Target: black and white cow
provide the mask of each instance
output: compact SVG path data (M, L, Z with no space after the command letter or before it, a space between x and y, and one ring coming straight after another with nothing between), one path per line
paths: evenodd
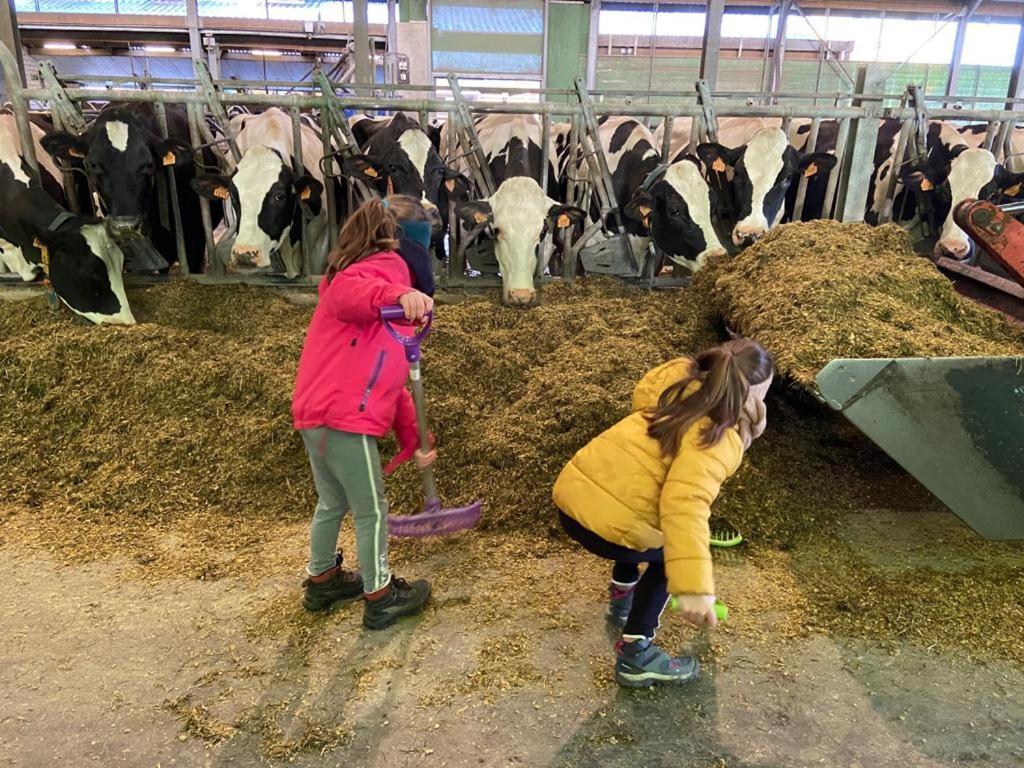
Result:
M231 247L228 266L231 271L247 272L273 269L273 258L279 258L285 275L291 279L299 274L302 266L302 219L305 209L310 215L307 226L313 274L321 274L329 246L328 215L322 200L324 177L319 161L323 154L322 136L305 122L300 127L304 174L298 177L293 170L295 151L292 122L288 114L275 107L256 115L238 115L230 121L242 156L231 176L203 175L193 180L193 187L198 193L211 199L230 201L237 223L235 237Z
M503 301L508 305L525 306L533 304L537 296L534 279L538 271L538 260L545 257L540 251L547 230L572 226L584 219L584 213L580 209L565 205L547 195L538 181L543 173L548 174L549 189L555 189L553 154L549 152L548 168L542 168L542 125L537 115L487 115L475 121L476 129L496 186L496 192L488 198L463 202L455 210L470 229L489 223L495 237L495 251L503 283ZM442 146L447 146L447 127L442 132Z
M40 273L45 274L55 294L73 311L95 323L131 324L135 322L125 294L122 277L124 256L100 220L73 215L56 202L37 180L32 178L21 155L17 132L12 130L13 122L0 122L0 265L17 273L26 281L35 280ZM35 149L43 176L55 166L40 146Z
M1000 165L991 151L971 146L954 125L942 124L924 160L905 164L900 171L900 180L926 203L924 207L931 209L935 222L942 222L939 238L935 246L935 254L962 260L971 254L973 245L968 236L955 222L953 212L958 204L967 198L994 199L1009 192L1012 196L1018 194L1024 181L1024 173L1014 173ZM930 139L936 132L929 131Z
M373 120L360 115L350 121L355 137L364 153L344 161L345 170L350 178L361 181L382 196L392 193L411 196L421 201L432 217L436 248L446 228L447 217L439 212L448 210L449 199L464 200L471 186L465 176L445 164L424 128L415 120L402 113L397 113L388 120Z
M190 181L194 176L193 151L188 143L188 121L184 110L169 105L166 110L169 139L160 139L153 104L133 103L122 105L112 104L105 108L83 135L77 136L64 132L52 132L44 138L43 145L50 154L70 162L83 161L86 171L97 191L103 213L112 232L119 236L131 233L144 233L168 265L178 260L169 193L177 195L190 272L203 272L205 242L199 201L191 190ZM176 190L171 190L162 170L167 165L177 166ZM204 152L204 163L211 168L215 163L214 155L207 148ZM221 205L211 208L215 227L221 217Z
M768 127L758 130L746 144L737 148L729 148L718 142L698 145L697 152L708 174L731 175L724 187L729 193L732 217L735 221L732 231L733 244L738 247L750 245L781 222L785 214L785 203L788 190L801 172L811 181L821 175L827 176L836 163L836 156L823 152L803 153L794 148L781 128Z

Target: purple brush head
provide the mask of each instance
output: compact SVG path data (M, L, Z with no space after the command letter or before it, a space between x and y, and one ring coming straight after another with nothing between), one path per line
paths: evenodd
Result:
M454 508L442 509L439 500L435 499L426 504L424 510L418 514L402 516L389 515L387 519L389 534L396 537L422 537L447 535L472 528L478 523L482 512L482 501L477 501L467 506Z

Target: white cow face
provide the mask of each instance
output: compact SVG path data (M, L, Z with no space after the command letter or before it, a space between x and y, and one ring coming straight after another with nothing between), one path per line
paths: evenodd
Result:
M495 236L495 251L503 282L503 300L506 305L529 306L536 301L535 275L537 271L539 245L546 228L563 228L581 221L585 214L578 208L562 205L548 197L534 179L526 177L514 177L505 180L492 197L479 201L469 201L458 206L457 213L467 226L474 228L487 224L493 228Z

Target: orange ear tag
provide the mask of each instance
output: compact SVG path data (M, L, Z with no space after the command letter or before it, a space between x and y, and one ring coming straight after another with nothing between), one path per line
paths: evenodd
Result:
M646 206L638 206L638 209L644 219L646 220L652 210L652 209Z
M1008 188L1003 193L1008 196L1016 196L1020 194L1022 184L1018 182L1014 185Z
M230 193L228 189L222 186L218 186L213 192L214 196L220 199L226 200L230 198Z
M721 157L717 157L712 165L712 169L718 173L722 173L726 172L726 165L724 161Z
M375 178L373 179L379 178L379 173L373 168L368 166L364 168L364 175L370 178Z
M300 194L300 200L308 200L311 196L312 192L310 188L306 186Z
M926 176L922 181L920 187L922 191L930 191L934 189L934 185Z
M812 162L805 170L804 175L806 178L810 178L814 176L818 173L818 168L817 164Z
M487 216L479 212L474 212L474 219L477 224L484 224L489 220Z
M84 158L86 155L76 148L73 147L69 149L69 155L73 157L80 158Z
M571 223L570 217L566 214L562 213L558 218L556 224L558 229L563 229L569 227Z
M456 184L455 179L450 179L445 182L446 189L450 192L453 192L455 188Z
M33 242L34 246L41 252L41 265L45 274L49 276L49 255L48 248L37 236Z
M175 165L176 161L176 157L172 151L168 151L163 158L163 166L171 166Z

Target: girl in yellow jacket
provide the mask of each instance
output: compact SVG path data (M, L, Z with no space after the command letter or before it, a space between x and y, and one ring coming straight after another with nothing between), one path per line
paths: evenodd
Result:
M691 657L672 658L652 642L669 595L677 596L683 619L697 626L715 626L715 593L709 544L709 512L723 482L739 468L746 447L763 432L766 421L764 399L773 377L773 360L763 348L749 339L734 339L691 358L675 359L647 373L634 390L632 414L590 442L564 468L554 486L553 495L564 530L588 551L613 562L608 619L624 629L617 646L616 681L628 687L645 687L660 683L685 683L697 677L700 665ZM641 577L639 565L647 565Z

